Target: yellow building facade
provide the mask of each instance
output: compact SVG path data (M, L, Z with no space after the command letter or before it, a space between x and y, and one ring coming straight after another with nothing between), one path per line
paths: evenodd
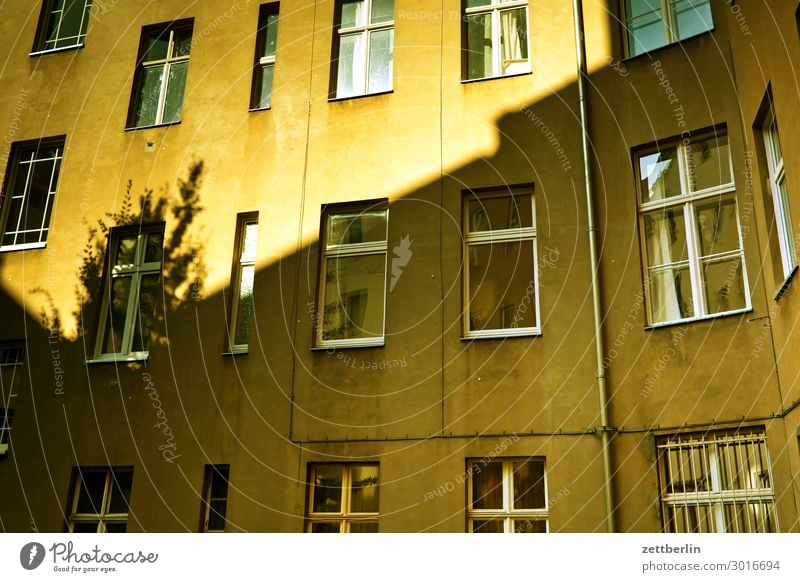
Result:
M797 157L798 90L793 71L800 54L795 2L584 2L371 0L168 2L147 5L110 1L8 1L0 9L3 153L0 361L4 418L0 462L0 531L528 532L799 531L800 430L796 271L800 181ZM577 75L583 47L586 75Z

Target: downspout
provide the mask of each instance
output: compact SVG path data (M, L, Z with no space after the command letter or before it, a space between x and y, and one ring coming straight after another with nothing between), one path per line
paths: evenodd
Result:
M612 477L610 451L610 434L613 430L609 425L608 416L606 376L604 361L605 346L602 331L602 317L599 284L599 263L596 236L597 229L594 212L588 117L585 80L587 76L583 15L581 0L573 0L577 69L577 82L582 140L582 150L586 199L589 247L591 268L591 284L596 354L596 372L600 425L599 430L601 439L607 532L612 534L615 530Z

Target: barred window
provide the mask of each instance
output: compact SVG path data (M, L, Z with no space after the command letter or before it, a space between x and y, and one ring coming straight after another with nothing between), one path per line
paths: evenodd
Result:
M676 435L661 440L658 445L658 459L661 487L662 517L665 531L676 533L735 532L740 533L779 532L777 515L774 508L774 492L770 461L763 428L733 432L714 432Z

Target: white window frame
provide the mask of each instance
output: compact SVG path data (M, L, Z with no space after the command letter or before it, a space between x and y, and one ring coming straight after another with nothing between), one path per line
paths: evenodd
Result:
M665 532L670 531L669 509L674 508L683 509L688 521L689 511L709 508L714 517L710 521L714 532L725 533L725 506L759 504L767 513L768 518L774 522L775 532L780 531L778 513L775 503L774 483L764 429L742 431L738 433L722 431L676 435L662 439L657 443L658 453L658 466L663 528ZM730 462L730 455L722 455L719 449L734 447L736 452L734 459L737 465L751 467L750 458L742 456L742 449L740 445L754 445L758 447L761 473L755 472L759 467L752 467L750 473L752 481L765 476L771 487L750 487L735 489L722 489L723 465L720 459L724 456ZM686 492L674 492L669 492L668 474L693 477L700 476L704 471L697 468L698 454L701 462L708 467L709 486L705 490ZM676 453L681 461L680 467L673 467L671 452ZM684 465L684 452L688 453L689 463ZM685 479L676 483L697 483ZM749 522L750 512L745 512ZM747 527L751 528L752 524L748 522ZM688 451L697 451L697 455ZM760 452L763 447L763 458Z
M10 441L10 433L12 428L14 415L14 409L5 404L5 406L0 408L0 455L4 455L8 452Z
M463 241L464 264L463 281L464 313L463 318L463 333L465 338L485 339L539 335L541 331L538 254L534 187L510 187L512 188L477 190L464 192L462 199L464 232ZM511 327L500 329L470 330L470 247L514 242L523 243L532 242L533 263L532 267L534 294L532 305L535 311L536 325L531 327ZM482 199L510 197L531 196L531 227L500 229L471 232L472 217L470 217L468 200L472 197ZM499 304L496 309L504 309Z
M772 105L768 111L762 127L768 168L769 182L772 198L781 258L783 282L779 288L778 293L782 291L788 281L798 268L798 260L796 251L793 225L789 203L786 180L784 162L776 118Z
M103 297L99 320L95 356L90 362L147 360L150 351L131 351L134 333L134 319L138 314L142 276L157 274L163 290L163 275L164 249L162 245L162 261L143 263L147 237L152 234L165 234L163 225L149 225L134 231L125 227L112 229L109 235L109 251L106 257L106 270L103 285ZM115 353L103 353L111 287L113 279L119 277L132 277L126 313L122 343L122 351ZM134 233L137 237L137 244L135 254L135 263L126 265L112 265L121 238L132 236Z
M473 533L473 522L497 519L502 519L504 524L504 533L514 533L514 520L525 519L545 522L546 530L549 534L549 499L547 479L547 467L544 457L518 457L512 458L502 457L487 461L483 459L467 459L467 468L466 472L468 476L467 499L467 533ZM544 495L545 507L536 509L525 508L517 509L513 507L514 500L513 483L513 463L539 460L543 464L544 476ZM473 478L476 471L472 470L473 465L480 465L484 467L491 463L502 463L503 509L473 509Z
M738 199L736 195L732 157L728 141L728 162L731 179L729 183L714 186L696 191L691 190L688 171L687 148L695 143L709 139L725 137L727 133L699 134L690 141L665 142L663 150L676 146L681 188L681 195L643 203L644 194L641 190L640 158L658 152L658 147L637 151L634 160L637 190L638 217L640 237L640 246L647 311L648 329L678 323L698 321L747 312L752 309L750 289L746 265ZM739 249L716 254L712 257L703 257L706 264L738 258L741 262L743 291L746 306L722 312L709 313L703 288L702 261L699 253L700 241L694 209L699 202L724 198L733 200L735 206ZM687 260L651 267L648 263L645 230L645 216L655 210L682 208L687 241ZM653 315L653 301L651 297L650 272L674 268L678 263L688 263L691 282L694 316L655 323Z
M265 70L271 68L273 69L273 87L274 85L274 70L276 62L277 46L277 30L276 34L276 49L275 54L264 56L270 29L270 17L276 17L273 26L279 29L279 2L271 2L260 6L258 28L256 42L256 61L254 67L253 81L250 111L266 110L272 108L272 87L270 87L270 97L269 104L265 106L259 106L264 97L261 93L261 84L257 82L262 78Z
M462 82L470 82L485 79L508 77L530 73L532 69L531 62L530 15L529 0L491 0L491 4L470 8L466 8L466 1L462 0L464 4L464 24L462 46L464 65ZM524 7L526 16L525 21L528 28L526 32L527 50L527 70L510 73L503 73L501 31L501 21L500 16L502 12L511 11ZM468 47L467 17L482 14L491 14L492 40L492 74L482 77L469 78L468 73Z
M231 311L230 326L228 332L229 349L231 353L247 353L249 349L249 343L236 343L236 333L239 322L239 306L241 299L241 287L243 270L248 267L255 269L256 261L255 247L252 254L246 254L245 238L247 225L256 225L254 248L257 243L259 221L257 212L241 214L237 221L237 236L235 254L234 258L235 262L231 290ZM250 332L250 322L248 322L248 337Z
M63 158L65 137L41 139L34 142L19 142L12 145L11 163L3 192L2 208L0 208L0 237L0 252L45 248L54 212L54 204ZM42 222L38 229L20 230L22 221L30 193L30 180L34 164L49 162L51 166L47 200L42 216ZM39 233L37 242L16 243L16 239L23 233ZM19 217L10 217L11 200L22 198ZM19 180L24 180L25 186L22 196L15 196L14 191ZM54 156L46 157L38 157L40 152L54 148L56 152ZM13 232L15 243L2 245L2 239Z
M159 25L144 27L140 39L140 60L137 64L137 74L134 78L131 109L128 129L136 129L148 127L155 127L160 125L180 123L180 115L178 120L165 122L163 118L168 93L170 69L173 65L188 62L191 54L173 56L176 31L188 29L192 31L192 39L194 34L193 21L183 21L167 26ZM145 71L150 68L163 67L158 101L156 107L156 116L154 122L148 125L136 125L136 118L138 111L141 106L139 102L139 94L145 79ZM168 42L166 54L166 58L149 61L144 61L145 54L146 40L152 36L159 37L163 35L168 30ZM181 97L181 114L185 96L185 86L184 93ZM187 66L187 79L188 77L188 64Z
M312 533L313 523L324 523L339 524L340 529L339 533L351 533L351 523L373 523L378 525L380 512L351 513L352 481L352 467L363 466L377 467L379 476L377 485L380 504L380 464L373 462L358 462L354 463L309 463L309 476L305 532ZM339 512L313 512L314 491L316 486L316 468L325 465L339 465L343 466L341 493L341 506Z
M713 16L713 9L712 12L712 21L709 28L701 32L685 37L679 37L676 32L676 17L674 11L674 3L681 0L660 0L661 4L661 16L660 20L664 23L664 42L658 46L648 50L656 50L662 47L700 35L710 31L714 29ZM620 0L622 5L621 11L625 16L626 53L628 57L635 57L648 52L646 49L639 53L634 50L636 39L629 26L630 22L638 18L643 18L656 12L655 11L632 18L627 17L627 0ZM710 10L712 2L709 0L691 0L698 4L708 3Z
M372 33L394 29L395 19L373 24L371 22L373 0L364 0L366 11L364 25L345 28L338 22L336 28L336 56L335 61L336 69L335 78L336 82L332 92L332 99L347 99L367 95L391 92L393 88L393 78L391 79L390 88L372 92L368 90L369 82L370 50ZM352 94L340 94L339 88L338 65L340 54L342 37L355 35L360 33L364 39L364 56L363 60L364 84L359 92L354 86ZM341 15L342 4L341 0L337 0L337 12Z
M98 528L97 533L106 533L108 523L125 524L127 529L127 524L129 512L121 513L110 513L110 503L115 479L114 474L130 473L133 480L133 468L129 467L77 467L73 479L73 493L70 505L70 512L68 522L69 533L74 533L75 524L83 522L98 522ZM95 513L76 513L81 490L82 474L89 472L105 472L104 490L100 510Z
M230 465L206 465L205 472L201 526L201 532L207 533L214 532L220 533L225 531L225 525L227 525L227 508L228 494L230 490ZM209 529L209 525L212 508L211 503L216 500L224 499L226 503L226 510L224 515L220 515L223 521L223 529ZM224 498L220 497L211 497L215 478L226 481L226 494Z
M63 20L64 3L70 0L44 0L40 17L34 47L29 56L35 56L49 53L81 48L85 46L84 42L86 35L93 0L83 0L84 5L78 35L61 36L61 28ZM56 21L56 34L54 39L48 41L45 37L52 21ZM55 44L66 39L76 39L71 44L60 46L46 46L50 43Z
M383 346L385 342L385 331L387 300L388 235L389 213L388 206L382 202L374 202L355 206L328 208L323 214L324 226L323 231L321 261L320 265L318 305L316 321L316 348L352 348L378 346ZM365 338L351 338L327 340L323 339L324 327L324 312L325 308L327 260L348 257L367 256L369 255L382 255L384 260L383 301L383 311L380 336ZM386 232L383 241L347 244L328 244L328 237L332 217L337 216L354 217L372 213L383 213L385 218Z

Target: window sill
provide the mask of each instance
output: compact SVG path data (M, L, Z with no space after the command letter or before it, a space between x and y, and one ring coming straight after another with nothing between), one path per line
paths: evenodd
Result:
M464 85L486 81L519 77L533 74L532 70L530 71L510 74L506 75L502 75L486 77L471 79L465 79L461 80L461 84Z
M795 265L791 271L786 277L776 291L773 297L775 301L779 301L787 291L789 286L795 275L798 271L798 265Z
M689 318L680 320L653 324L646 324L644 328L647 331L676 326L703 322L726 317L741 315L746 313L750 313L753 311L752 307L748 307L742 309L698 317Z
M30 250L38 249L42 249L46 247L46 242L40 243L31 243L19 245L14 245L0 246L0 252L8 252Z
M28 56L33 57L43 56L63 52L80 49L85 47L85 43L79 43L77 44L53 49L39 50L30 52Z
M385 341L383 337L379 337L381 338L350 340L346 340L331 342L311 347L311 351L318 352L345 349L372 348L375 347L384 347Z
M142 130L179 125L181 122L181 120L177 120L172 122L153 125L141 126L126 127L123 131L129 132L133 131Z
M653 54L668 48L694 39L707 34L711 33L715 30L714 27L682 39L671 42L641 53L623 58L621 62L625 63L630 62L645 56L653 57Z
M272 109L271 105L266 107L250 108L249 107L248 112L251 113L263 111L268 111Z
M368 93L343 97L329 97L328 100L329 103L357 100L376 96L392 94L395 90L391 89L390 90L372 93Z
M520 328L516 329L507 329L478 332L472 332L462 337L460 341L466 341L492 339L510 339L522 337L535 337L543 335L541 329L537 328Z
M242 349L232 349L221 354L224 357L232 357L241 356L249 354L249 349L246 348Z
M116 355L98 356L100 357L85 360L85 364L112 364L117 363L140 362L147 361L149 357L149 352L140 352L124 356L126 355Z

